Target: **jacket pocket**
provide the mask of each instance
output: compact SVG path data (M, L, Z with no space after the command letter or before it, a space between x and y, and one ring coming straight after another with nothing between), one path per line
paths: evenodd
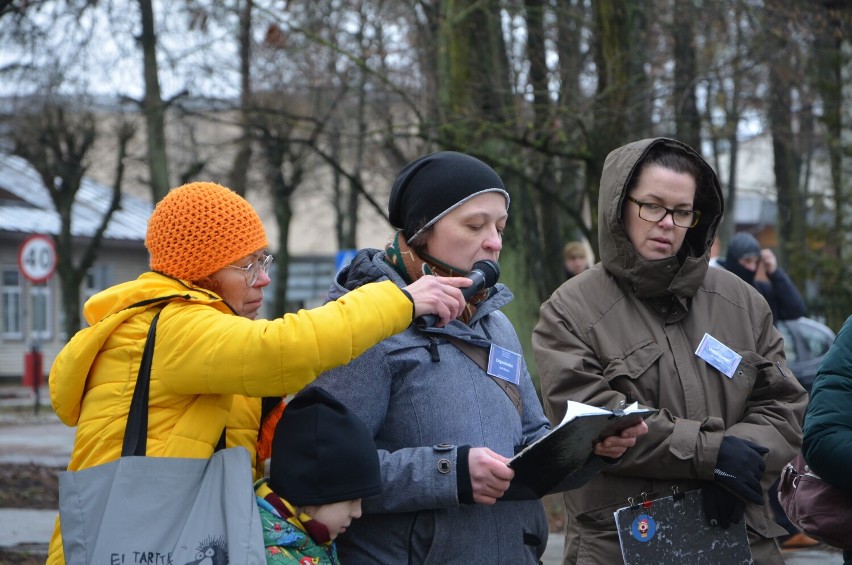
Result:
M429 510L424 510L416 513L411 521L408 538L408 554L410 563L421 563L425 565L431 563L439 563L441 558L440 553L440 546L436 546L435 543L437 524L437 519L435 511Z
M628 404L637 401L643 404L655 404L659 394L660 382L660 371L658 365L663 354L662 350L657 343L647 340L632 347L619 356L611 358L609 362L604 369L603 375L611 389L623 394Z
M752 351L742 352L743 360L737 368L737 377L743 370L743 375L747 377L752 401L768 399L788 400L801 398L802 390L797 380L790 370L779 362L773 362Z
M630 497L626 496L624 498L599 506L583 511L576 515L576 521L582 527L597 530L617 530L614 514L618 509L630 506ZM659 493L652 490L649 481L647 490L638 490L633 497L633 504L640 504L644 499L651 500L658 497ZM636 478L630 480L636 483ZM617 488L613 490L622 490Z
M626 351L619 357L612 358L604 369L603 374L607 381L611 381L617 377L624 376L634 380L638 378L644 373L662 356L663 352L656 342L651 340L647 340Z
M759 371L774 368L770 362L757 354L753 352L745 352L741 361L735 370L732 380L745 390L748 395L755 385Z
M613 530L617 528L614 519L614 512L620 508L628 506L627 500L611 503L584 511L576 516L577 523L584 527L599 530Z

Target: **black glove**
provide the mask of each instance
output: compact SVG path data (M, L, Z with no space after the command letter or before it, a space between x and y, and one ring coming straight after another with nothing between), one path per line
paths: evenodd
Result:
M760 482L763 473L765 469L765 462L762 456L768 453L768 449L748 441L732 436L725 436L720 446L714 471L714 481L745 501L760 505L764 504L764 492Z
M724 529L728 529L731 523L739 523L743 516L745 508L745 502L729 491L714 482L704 482L702 486L702 502L705 515L711 525L714 526L718 525Z

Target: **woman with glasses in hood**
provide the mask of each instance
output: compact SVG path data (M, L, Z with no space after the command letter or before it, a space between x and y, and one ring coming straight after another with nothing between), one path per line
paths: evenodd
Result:
M647 420L649 430L619 462L578 489L564 493L566 516L565 564L619 563L622 558L613 512L635 500L700 489L705 513L710 526L726 528L745 519L755 564L784 563L775 538L787 532L774 522L765 501L766 491L801 445L801 423L808 396L786 366L782 338L773 325L772 312L754 288L724 269L707 269L711 246L723 213L722 192L715 172L694 149L676 140L660 138L632 142L609 153L601 177L599 204L600 263L562 284L543 306L532 338L546 411L553 422L562 419L567 399L613 408L635 401L660 410ZM728 362L724 364L698 348L704 340Z

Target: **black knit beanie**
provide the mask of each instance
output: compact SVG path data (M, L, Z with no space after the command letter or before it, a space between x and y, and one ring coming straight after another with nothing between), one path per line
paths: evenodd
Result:
M320 388L310 388L301 393L288 403L276 427L271 447L270 470L268 484L275 493L292 504L299 506L328 504L373 496L382 493L382 481L377 450L370 431L358 417L329 393Z
M406 239L409 243L442 217L478 194L489 192L501 192L505 197L508 211L510 198L501 179L494 169L475 157L456 152L445 151L423 156L409 163L401 170L392 187L388 208L390 222L395 227L403 230Z

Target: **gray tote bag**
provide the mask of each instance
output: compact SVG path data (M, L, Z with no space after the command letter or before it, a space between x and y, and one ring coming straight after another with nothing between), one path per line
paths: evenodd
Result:
M151 563L156 564L185 565L197 563L262 565L266 563L260 518L255 499L251 464L248 451L241 447L216 450L210 459L150 457L144 456L147 433L147 392L157 317L149 332L126 430L122 457L115 461L82 470L61 472L59 479L59 510L65 560L68 565Z

